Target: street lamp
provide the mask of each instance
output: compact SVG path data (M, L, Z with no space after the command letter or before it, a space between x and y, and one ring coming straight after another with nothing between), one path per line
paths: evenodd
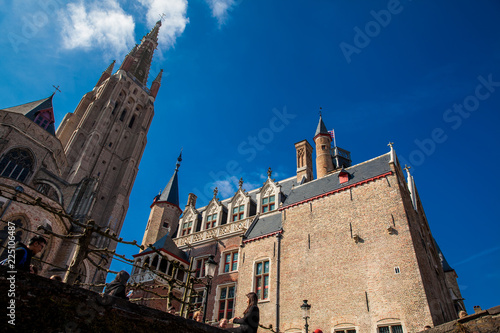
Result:
M208 296L210 292L211 288L211 281L215 274L215 271L217 266L217 262L214 261L214 255L210 255L208 259L205 263L205 275L207 279L207 281L205 293L205 302L204 307L203 322L207 321L206 320L206 316L208 300Z
M303 319L305 319L305 332L308 333L308 329L309 325L308 324L307 319L310 318L310 311L311 305L307 303L307 300L303 300L303 304L299 307L302 309L303 313Z

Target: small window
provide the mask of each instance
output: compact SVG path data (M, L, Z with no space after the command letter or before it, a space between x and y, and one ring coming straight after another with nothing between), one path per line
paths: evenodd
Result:
M395 267L394 269L396 274L399 274L400 272L400 268L399 267Z
M205 277L205 263L208 258L209 257L206 257L202 258L196 259L195 266L195 276L196 278L200 278Z
M128 127L131 128L132 128L136 117L134 114L130 120Z
M120 116L119 120L122 121L124 120L126 114L126 110L127 109L123 110Z
M326 145L322 145L322 150L326 150Z
M269 298L269 260L264 260L266 261L257 262L255 266L255 292L257 295L258 300L265 300Z
M245 206L243 205L241 205L241 206L233 208L232 221L237 221L243 219L244 215L244 210Z
M192 225L193 225L193 221L189 221L191 222L187 222L183 223L182 230L182 236L187 235L191 233Z
M398 325L394 325L382 326L378 327L378 332L381 333L403 333L403 330L401 325L397 324Z
M216 224L217 218L217 213L207 216L206 229L214 228Z
M218 320L220 320L224 318L230 320L233 316L233 312L235 292L235 285L232 286L224 287L220 289L219 305L219 309Z
M275 208L275 196L273 195L268 197L262 198L262 211L263 213L274 210Z
M238 260L238 251L233 251L235 252L226 253L224 256L224 273L232 272L237 270Z

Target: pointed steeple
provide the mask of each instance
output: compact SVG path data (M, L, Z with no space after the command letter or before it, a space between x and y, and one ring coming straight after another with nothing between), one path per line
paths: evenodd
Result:
M100 86L103 82L111 76L116 60L113 60L113 61L108 67L102 74L96 86Z
M55 122L53 110L52 100L55 92L47 98L40 100L4 109L3 110L11 112L22 114L29 119L33 121L48 132L53 135L55 135L55 131L54 122Z
M160 196L158 200L159 202L165 201L175 205L179 207L179 197L178 178L177 174L180 166L180 162L182 161L182 150L176 162L176 167L173 175L165 187Z
M315 133L315 137L319 134L325 134L329 136L329 133L326 126L323 121L321 113L320 115L319 122Z
M142 38L140 45L136 45L125 58L120 68L128 72L132 75L144 86L146 85L151 65L154 52L158 44L158 37L159 29L161 25L161 21L158 21L151 31Z
M161 85L161 82L163 70L162 68L159 73L153 82L150 89L150 96L153 96L151 97L156 98L158 92Z

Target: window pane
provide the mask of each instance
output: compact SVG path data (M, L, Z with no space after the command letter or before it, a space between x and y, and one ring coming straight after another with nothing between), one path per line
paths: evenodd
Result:
M216 220L217 216L217 212L216 214L213 214L212 217L213 220Z
M226 254L225 259L225 263L229 263L231 258L231 254Z
M263 197L262 204L267 204L268 202L268 198L264 198Z
M400 325L396 325L391 327L392 331L392 333L403 333L402 326Z
M234 208L233 209L233 214L237 213L238 211L238 207Z
M226 299L227 289L228 288L222 288L221 290L221 294L220 298L221 300Z
M234 291L235 287L233 286L231 287L229 287L228 294L228 298L234 298Z
M389 328L388 326L384 327L379 327L379 333L390 333Z
M242 212L244 211L244 205L243 205L239 207L239 211Z
M269 198L269 202L272 203L275 201L275 196L274 195L270 197Z
M269 206L270 210L274 210L275 206L274 204L270 204Z
M264 214L266 212L267 212L269 207L268 206L264 206L263 209Z
M262 263L258 263L257 265L256 274L258 275L262 274Z
M268 273L269 271L269 261L265 261L267 262L264 262L264 273Z

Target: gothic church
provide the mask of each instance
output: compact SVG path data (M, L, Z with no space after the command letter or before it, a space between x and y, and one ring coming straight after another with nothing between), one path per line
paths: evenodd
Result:
M157 46L161 20L126 56L119 69L113 74L114 62L104 71L93 89L83 96L75 111L66 115L56 132L52 103L53 96L33 102L0 110L0 237L2 258L6 256L7 235L7 221L15 222L16 228L16 240L26 243L35 233L44 233L49 242L40 261L34 261L43 276L64 275L70 264L77 248L75 239L55 237L52 233L64 236L81 233L83 229L70 221L77 220L83 223L92 219L96 225L114 235L119 236L128 207L130 194L147 140L147 135L154 113L154 102L161 84L162 71L159 72L149 88L146 87L154 51ZM103 283L107 277L104 272L96 269L92 262L108 269L112 258L108 253L98 254L89 254L77 268L78 279L83 283ZM117 243L102 235L92 234L89 249L107 248L112 251ZM69 215L53 213L65 212Z

